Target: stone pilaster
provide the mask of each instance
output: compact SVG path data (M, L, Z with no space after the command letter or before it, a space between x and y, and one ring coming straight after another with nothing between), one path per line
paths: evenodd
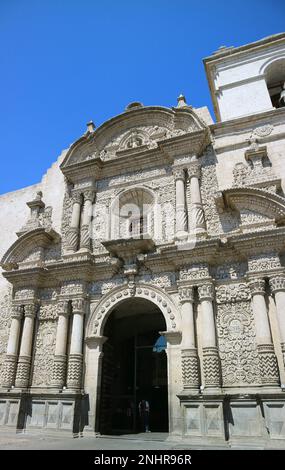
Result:
M216 337L216 332L214 314L213 305L214 291L212 283L205 283L205 284L198 286L198 291L200 303L201 302L203 331L202 335L203 363L203 368L205 384L205 388L216 388L221 386L221 372Z
M19 356L16 377L15 386L18 388L26 388L29 386L30 378L31 361L33 341L34 327L35 317L37 309L37 304L34 303L30 304L24 305L24 323Z
M181 349L182 361L182 377L184 389L198 389L200 384L200 379L198 358L196 346L195 335L194 315L193 308L193 287L179 287L179 294L181 306L182 326L182 344Z
M195 159L189 164L187 169L188 175L190 182L190 193L191 201L189 217L189 230L190 234L202 234L206 232L206 227L204 214L201 197L200 184L201 170L199 162Z
M72 214L71 219L70 226L67 232L67 251L73 253L77 251L79 242L79 230L81 211L82 202L82 198L81 194L77 192L73 192L72 197L73 204L72 209Z
M22 319L23 317L23 307L19 305L14 305L12 308L12 319L9 336L7 348L7 352L4 364L4 369L3 373L2 386L5 388L9 388L14 385L16 373L18 357L18 350Z
M175 178L176 196L176 239L183 239L187 238L186 223L186 209L185 186L185 172L183 168L173 168L173 173Z
M71 337L70 354L68 360L68 368L67 389L80 389L82 380L82 364L83 356L82 352L83 346L83 327L84 323L85 303L84 299L81 298L72 300L72 306L73 320Z
M63 300L58 302L57 308L58 316L58 320L56 338L55 352L52 376L52 386L56 388L62 388L66 383L66 367L67 355L66 357L67 347L68 328L69 322L69 304L67 300Z
M277 275L279 276L272 277L269 281L272 293L274 294L276 306L278 323L279 325L279 330L284 364L285 366L285 313L284 315L285 309L285 275Z
M265 280L260 278L251 281L249 285L252 297L252 306L255 322L256 339L259 358L259 362L261 381L266 387L271 385L276 386L279 384L279 377L277 360L275 354L272 339L265 298Z
M83 212L81 229L80 236L80 249L85 249L89 250L90 248L90 226L92 214L92 210L94 198L94 190L85 190L83 194L84 200Z

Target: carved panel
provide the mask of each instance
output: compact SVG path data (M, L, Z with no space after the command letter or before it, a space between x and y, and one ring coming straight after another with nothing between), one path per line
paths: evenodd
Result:
M249 271L261 271L273 269L278 268L281 266L280 261L278 255L271 253L264 255L257 255L253 258L248 259L248 267Z
M259 360L255 340L254 321L252 312L250 302L243 300L237 303L219 303L217 309L217 329L223 381L224 386L239 385L243 385L255 383L260 383L259 366Z
M233 284L223 285L216 288L216 296L217 304L227 303L232 302L238 302L243 301L250 300L251 297L250 290L246 283L241 283L237 284Z
M53 363L54 359L55 342L56 338L56 330L57 322L48 320L39 322L37 332L36 334L35 351L32 376L32 386L49 386L52 378Z
M196 265L192 265L189 267L185 267L180 270L180 280L190 280L203 279L209 277L209 271L207 265L201 264L194 264Z
M201 193L203 206L207 228L207 232L210 234L215 234L223 232L214 199L215 194L218 190L218 185L216 173L216 164L215 157L213 149L209 146L205 154L202 158L201 177Z
M11 323L11 314L12 310L11 301L12 295L10 287L6 293L0 301L0 373L2 378L3 366L6 354L8 340L9 336L9 332Z
M40 306L39 315L39 320L56 320L57 318L57 306L55 303L51 303L49 304L45 304Z

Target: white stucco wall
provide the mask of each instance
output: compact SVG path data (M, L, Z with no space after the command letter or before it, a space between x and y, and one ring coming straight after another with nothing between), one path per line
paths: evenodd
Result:
M0 231L0 259L17 238L16 232L23 226L29 217L30 211L26 203L34 199L36 192L41 190L43 193L43 200L46 206L51 206L53 210L52 216L53 226L56 231L60 233L61 225L61 217L64 194L64 178L59 166L67 151L63 151L56 161L43 177L41 182L16 191L0 195L0 214L1 218ZM8 283L1 274L2 270L0 267L0 301L5 294Z

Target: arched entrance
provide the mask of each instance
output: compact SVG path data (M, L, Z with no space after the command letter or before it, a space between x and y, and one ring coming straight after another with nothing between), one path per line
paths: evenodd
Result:
M159 333L166 330L166 324L164 316L159 308L152 302L146 299L133 297L125 300L113 308L104 326L104 336L108 338L104 344L101 380L101 390L99 408L99 429L102 434L134 433L144 431L139 413L139 401L146 398L150 405L150 431L155 432L168 432L168 404L166 339Z

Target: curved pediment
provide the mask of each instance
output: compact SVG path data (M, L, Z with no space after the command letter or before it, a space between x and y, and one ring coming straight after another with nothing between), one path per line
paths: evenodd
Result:
M158 142L182 135L203 130L206 126L191 107L186 106L182 108L167 108L155 106L151 107L137 106L107 121L99 127L93 132L88 132L85 134L70 147L62 164L62 168L99 157L102 161L114 158L118 155L157 147Z
M272 227L285 224L285 198L272 193L268 191L249 187L243 187L241 188L234 188L223 191L224 201L226 206L234 210L239 212L241 222L241 226L254 228L254 226L261 229L267 227Z
M52 244L54 241L58 239L58 235L52 230L48 231L43 228L39 228L28 232L19 237L12 245L4 255L0 263L2 268L7 271L18 268L21 263L33 264L33 265L41 263L43 260L43 255L42 250Z

